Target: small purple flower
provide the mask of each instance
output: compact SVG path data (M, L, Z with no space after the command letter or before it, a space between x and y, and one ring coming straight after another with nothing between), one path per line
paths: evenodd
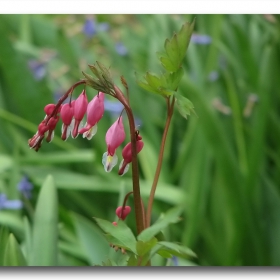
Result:
M28 61L28 65L35 79L39 81L40 80L42 80L45 76L47 71L44 63L34 59Z
M109 23L105 22L101 22L103 23L99 23L97 26L97 31L99 32L103 32L108 31L110 27Z
M23 205L22 202L23 201L17 200L8 200L5 194L0 194L0 210L3 209L10 209L14 210L21 209Z
M115 45L115 49L118 54L122 56L123 56L127 55L128 51L126 47L125 47L123 43L119 42L118 41Z
M212 39L209 35L197 34L193 34L191 37L191 41L196 44L199 44L206 45L211 43Z
M94 37L92 36L96 35L97 31L96 26L96 22L92 19L86 19L83 29L84 34L89 38Z
M179 266L178 259L179 258L175 256L174 255L171 259L173 263L173 266Z
M219 73L216 71L211 71L208 76L208 80L212 82L216 81L219 77Z
M17 187L20 192L28 199L32 198L31 197L31 192L33 188L33 184L28 180L27 176L24 176L18 184Z

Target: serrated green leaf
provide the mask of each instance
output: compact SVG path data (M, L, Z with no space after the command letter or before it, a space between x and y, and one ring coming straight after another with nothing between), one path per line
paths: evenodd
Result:
M164 46L167 54L170 59L173 62L174 66L175 64L178 68L181 62L180 57L179 48L177 40L177 36L175 33L171 39L172 40L166 39L165 44Z
M5 249L4 262L3 266L26 266L27 264L19 245L13 234L10 234L9 237L8 242Z
M131 230L126 224L126 223L120 220L118 222L117 226L113 225L112 222L97 218L94 218L97 223L100 227L107 235L105 235L109 242L116 245L124 248L131 251L136 254L136 240Z
M155 90L149 85L143 82L139 81L137 81L137 84L144 89L150 92L154 93L159 94L159 92Z
M179 84L183 76L184 72L182 67L180 67L176 72L168 73L167 73L164 75L166 82L168 88L174 91L177 90Z
M182 27L178 33L179 34L174 34L171 39L166 39L165 42L164 47L166 52L159 52L157 55L163 67L169 72L176 72L179 68L181 65L186 53L190 40L193 30L195 22L195 19L191 24L187 22Z
M175 103L177 108L179 112L183 117L187 119L187 116L191 114L192 113L196 115L195 110L194 112L194 107L191 101L185 97L177 93L175 93L175 97L176 99Z
M179 222L178 221L179 215L181 214L184 208L183 206L178 206L173 208L168 211L151 226L140 233L137 238L139 240L146 242L150 240L157 234L165 228L171 223Z
M154 236L152 239L146 242L140 241L142 240L137 241L136 247L138 255L141 256L143 256L149 252L157 243L157 240Z
M153 89L157 91L159 87L163 86L162 85L160 78L155 74L153 74L149 72L147 72L145 76L145 78L147 82Z
M57 261L58 231L57 225L58 221L58 205L56 188L55 187L53 177L49 175L44 182L39 194L35 211L34 218L33 232L32 255L30 261L30 266L53 266L57 265Z
M161 56L160 59L162 65L166 70L170 72L174 72L177 71L177 65L174 64L172 60L168 57L164 56Z
M178 34L177 39L179 55L180 55L180 59L181 61L184 57L186 53L191 37L194 28L195 22L195 18L192 23L186 22L182 27Z

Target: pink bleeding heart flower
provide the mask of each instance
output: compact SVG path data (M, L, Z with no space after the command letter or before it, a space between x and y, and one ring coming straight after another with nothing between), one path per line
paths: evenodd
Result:
M83 134L83 138L85 138L85 137L89 140L96 134L97 130L97 124L100 120L102 117L104 113L104 98L105 94L103 92L99 92L89 103L87 107L87 121L85 125L85 127L80 130L79 131L80 134Z
M48 134L46 140L48 143L51 142L54 136L54 131L57 124L59 120L59 116L55 116L50 118L47 124L48 130Z
M108 130L105 138L107 146L107 152L104 153L102 158L102 162L104 166L104 168L106 172L110 172L115 165L117 164L118 158L116 154L115 153L116 149L120 146L125 139L125 133L122 120L122 116L120 116Z
M56 105L54 104L49 104L45 106L44 109L45 112L47 116L51 114L54 110Z
M131 211L131 207L129 206L124 206L126 207L120 206L116 209L116 214L121 220L125 220L125 219L127 216Z
M61 138L63 141L67 140L67 139L72 131L74 124L74 118L73 120L74 112L74 105L75 101L74 99L71 103L67 103L62 105L60 113L61 118L63 123L62 126L62 133Z
M82 123L81 122L86 112L87 108L88 102L85 89L83 90L81 94L79 96L75 101L74 106L74 127L72 131L72 137L75 138L78 136L78 132L81 128Z
M36 133L32 138L28 140L29 147L35 149L35 151L38 151L44 138L45 134L49 129L47 125L46 125L44 120L39 124L38 129Z
M119 171L118 173L119 175L123 175L128 171L129 167L129 163L133 162L132 161L132 151L131 142L130 142L123 148L122 153L123 158L122 160L119 167ZM140 135L137 135L136 144L136 148L137 154L141 151L144 145L144 141L143 143L142 138Z

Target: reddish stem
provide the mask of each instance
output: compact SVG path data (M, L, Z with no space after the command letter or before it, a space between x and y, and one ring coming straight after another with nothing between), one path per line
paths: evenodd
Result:
M143 213L142 208L140 191L139 176L138 165L136 145L136 139L137 131L135 127L135 125L133 113L129 104L127 100L121 90L116 86L114 86L115 94L114 96L124 105L127 115L129 123L130 131L131 144L132 154L132 171L133 193L134 203L135 215L136 219L137 233L140 234L140 232L144 230L144 225L145 225Z
M146 227L150 227L151 217L152 207L156 190L157 185L162 165L164 151L166 139L171 120L172 118L175 100L175 98L172 99L171 104L170 103L170 99L168 96L167 101L167 110L168 108L167 118L162 138L159 155L158 162L151 190L148 202L147 210L146 215Z
M71 95L73 91L77 86L78 86L82 84L86 84L86 80L82 80L80 81L79 81L72 85L68 90L58 101L52 113L45 119L45 123L47 124L50 118L56 115L59 109L59 108L64 101L66 100L70 93Z

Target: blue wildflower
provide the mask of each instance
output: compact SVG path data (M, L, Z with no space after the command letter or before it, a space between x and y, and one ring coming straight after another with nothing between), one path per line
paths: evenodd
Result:
M0 194L0 210L3 209L12 209L14 210L21 209L23 205L22 202L23 201L17 200L8 200L5 194Z
M208 76L208 80L212 82L216 81L219 77L219 73L216 71L211 71Z
M88 37L90 38L94 36L97 32L96 25L95 21L92 19L86 19L83 29L84 34Z
M173 266L179 266L178 257L174 256L173 255L171 259L173 263Z
M123 56L127 55L128 51L126 47L125 47L123 43L119 42L118 41L115 45L115 49L118 54L122 56Z
M33 188L33 184L28 180L27 176L23 176L23 177L19 183L18 183L17 187L20 192L28 199L32 198L31 197L31 192Z
M206 45L211 43L212 39L209 35L197 34L193 34L191 37L191 41L196 44L199 44Z
M103 32L108 31L110 27L109 24L110 23L104 22L100 23L97 25L97 31L99 32Z
M39 81L40 80L42 80L45 76L47 71L44 63L34 59L28 61L28 65L35 79Z

